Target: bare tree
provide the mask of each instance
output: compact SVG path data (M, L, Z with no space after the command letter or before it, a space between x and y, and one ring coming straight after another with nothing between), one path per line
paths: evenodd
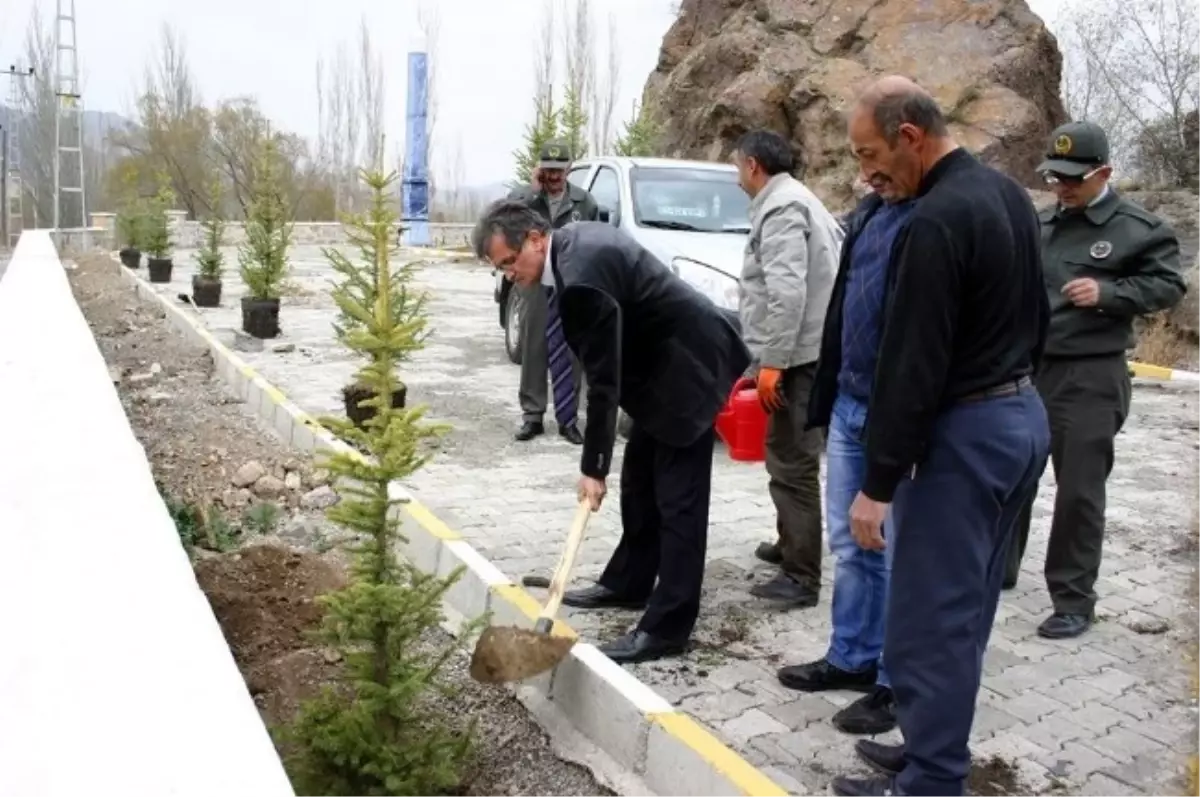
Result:
M428 170L428 198L429 208L433 207L439 189L437 177L438 171L435 160L440 160L438 148L436 144L439 101L439 82L440 72L438 51L441 32L441 17L439 7L428 0L422 0L418 8L418 25L421 31L427 56L427 90L425 160Z
M332 185L334 213L336 215L352 207L352 196L355 189L354 167L358 160L359 108L358 95L359 83L353 70L344 44L338 44L331 64L322 59L318 60L316 72L319 113L319 124L317 152L317 163Z
M554 107L554 90L556 74L555 41L555 7L552 0L544 0L544 9L541 17L542 23L534 55L534 102L539 107Z
M1107 130L1117 166L1139 170L1148 179L1180 183L1187 181L1193 160L1186 143L1187 117L1200 104L1200 60L1197 10L1193 0L1101 0L1090 2L1075 0L1062 11L1060 38L1065 54L1064 95L1072 116L1097 122Z
M365 15L360 24L359 53L359 84L358 91L365 136L362 158L354 165L369 168L382 168L384 163L384 71L381 57L373 49Z
M618 46L618 33L615 13L610 12L607 21L605 48L605 69L602 76L597 74L589 101L591 126L591 150L597 155L610 153L615 139L616 108L620 93L620 65L621 61Z
M33 67L34 75L19 81L19 116L17 125L19 169L21 178L26 226L50 226L53 222L53 163L56 156L55 140L55 118L57 107L54 82L54 54L53 35L48 26L44 24L38 9L34 5L25 34L25 65Z
M343 143L342 157L336 168L336 178L338 182L338 210L353 210L355 206L354 200L357 188L354 172L355 165L358 161L360 121L358 89L345 44L339 44L335 58L333 95L340 106L338 116L341 123L338 133Z
M563 134L569 139L574 156L578 157L585 153L592 121L589 117L590 99L595 95L595 41L591 21L591 9L589 0L572 0L563 11L561 43L563 48L565 77L563 111Z
M141 194L155 193L161 176L167 179L176 199L193 219L209 208L208 194L211 183L211 117L201 101L187 60L186 47L181 37L168 25L163 24L158 49L146 66L137 102L138 117L137 125L112 135L114 145L139 162L137 172L142 175Z

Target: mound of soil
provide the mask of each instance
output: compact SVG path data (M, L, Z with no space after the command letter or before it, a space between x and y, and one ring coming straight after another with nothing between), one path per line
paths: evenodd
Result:
M304 634L321 620L321 609L315 600L319 595L338 589L346 582L341 570L318 555L305 553L270 544L254 544L239 551L198 561L195 570L198 583L207 596L238 664L243 671L255 669L280 657L312 646Z

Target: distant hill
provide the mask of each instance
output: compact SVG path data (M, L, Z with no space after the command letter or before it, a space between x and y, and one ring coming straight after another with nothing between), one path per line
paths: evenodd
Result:
M133 124L131 120L118 113L108 111L90 110L84 109L83 114L83 132L85 145L90 148L96 149L101 147L110 133ZM19 113L4 105L0 105L0 126L9 127L11 118L14 125Z

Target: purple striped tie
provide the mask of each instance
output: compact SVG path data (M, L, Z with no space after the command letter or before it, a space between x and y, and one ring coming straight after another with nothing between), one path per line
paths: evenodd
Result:
M551 287L548 291L547 341L548 363L553 393L555 415L560 430L575 424L577 411L577 402L572 375L571 355L567 345L561 319L559 315L556 292Z

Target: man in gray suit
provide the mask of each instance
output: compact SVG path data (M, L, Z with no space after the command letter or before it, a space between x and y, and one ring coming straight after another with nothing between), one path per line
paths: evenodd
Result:
M514 285L521 297L521 367L519 397L524 421L514 437L519 441L527 441L544 434L544 417L548 401L547 299L544 291L537 285L528 286ZM542 145L538 166L534 171L530 187L515 188L509 198L522 201L546 220L553 230L575 221L595 221L598 217L598 205L588 191L567 182L565 173L573 161L569 144L561 140L551 140ZM582 373L572 356L573 383L556 388L554 407L560 436L576 445L582 445L583 438L577 426L577 401Z

